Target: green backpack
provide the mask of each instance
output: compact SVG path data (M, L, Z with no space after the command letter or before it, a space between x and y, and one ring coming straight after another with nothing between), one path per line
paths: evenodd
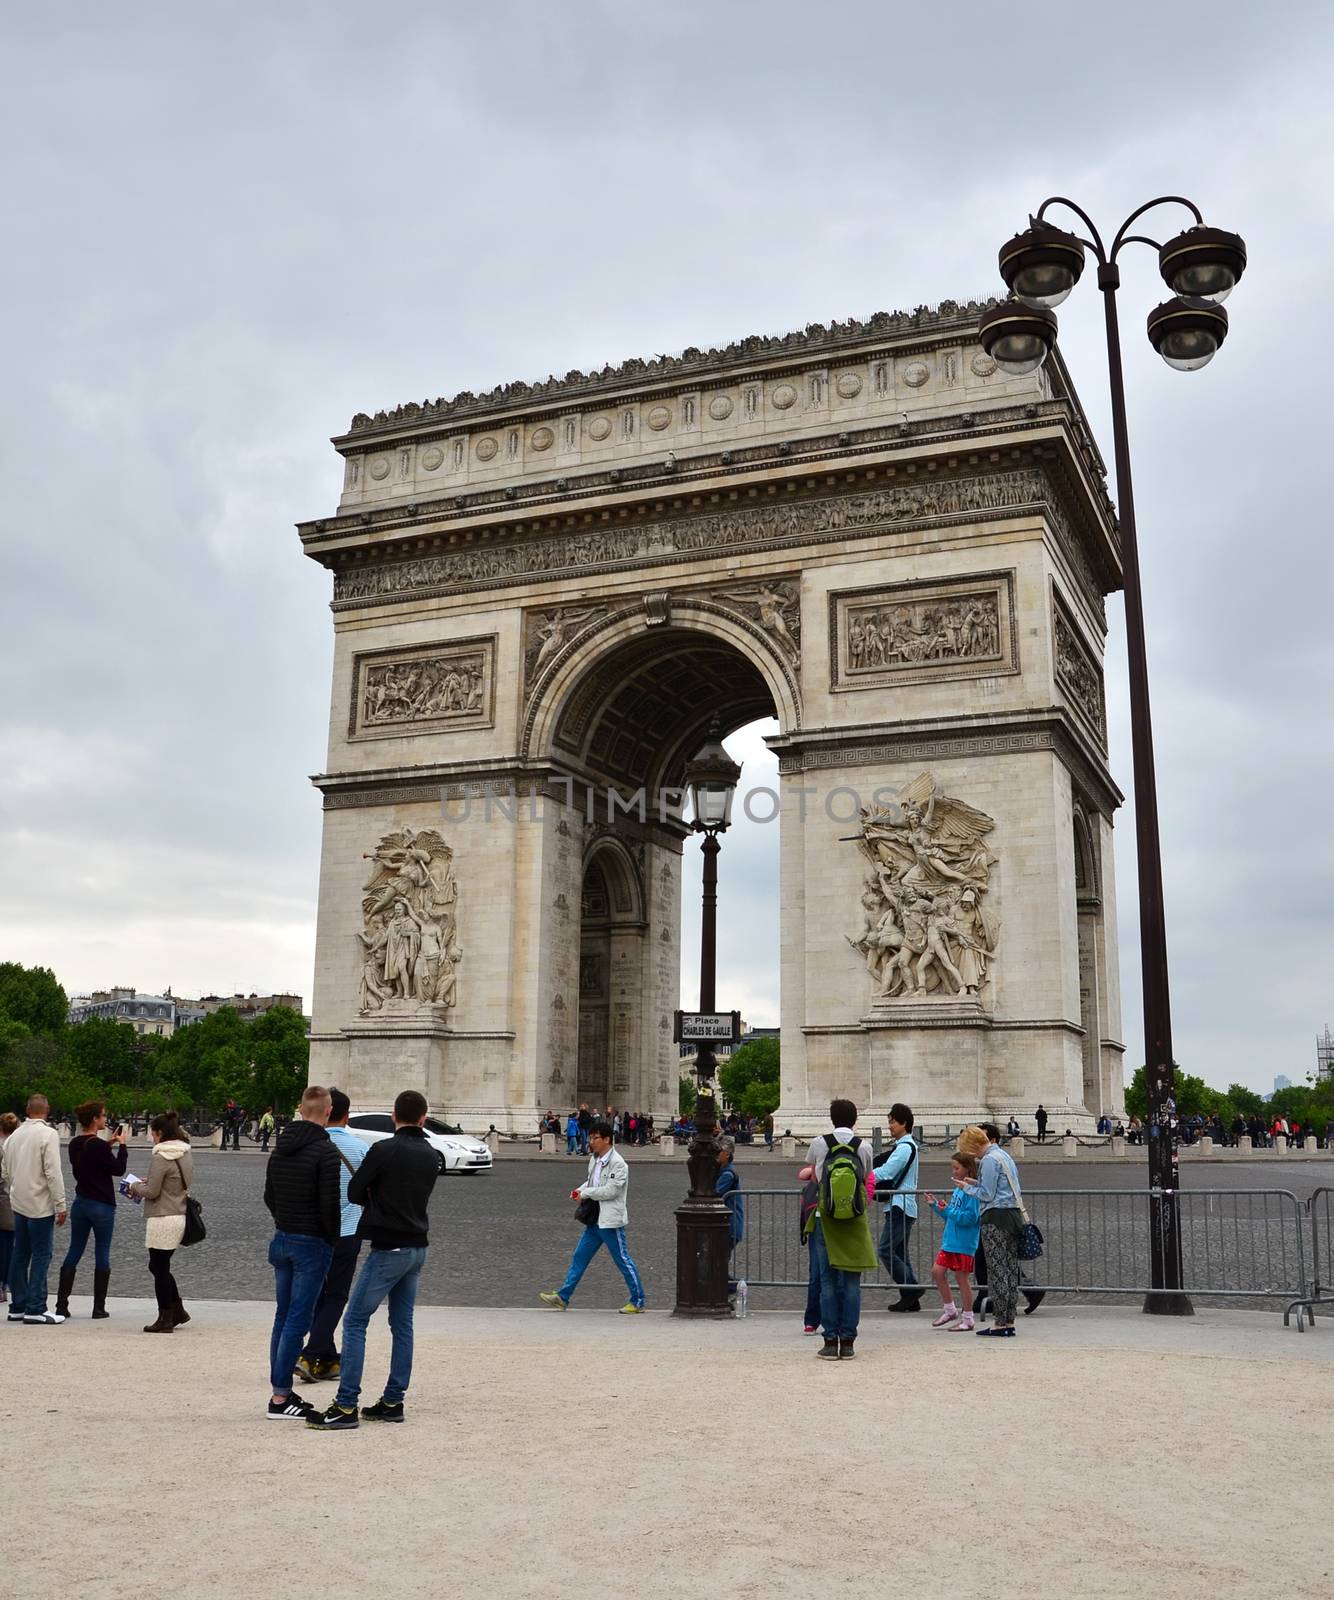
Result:
M862 1140L856 1135L847 1143L839 1142L833 1133L825 1136L827 1151L820 1188L820 1213L823 1220L848 1221L865 1214L867 1200L864 1173L857 1153Z

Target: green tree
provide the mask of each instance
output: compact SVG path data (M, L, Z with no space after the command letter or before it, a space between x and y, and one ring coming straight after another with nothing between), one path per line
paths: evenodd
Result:
M697 1098L697 1087L693 1075L684 1072L680 1077L678 1087L678 1114L685 1119L693 1116Z
M253 1076L250 1104L252 1109L261 1110L273 1105L280 1112L294 1108L307 1083L309 1071L309 1043L304 1019L299 1012L287 1007L273 1007L249 1025Z
M156 1064L156 1077L179 1086L190 1107L198 1105L217 1111L229 1096L240 1100L242 1096L229 1089L219 1097L219 1081L232 1082L237 1073L237 1055L249 1062L248 1026L233 1008L221 1008L199 1022L179 1030L164 1047Z
M780 1042L774 1038L761 1038L742 1045L719 1069L719 1082L727 1101L740 1114L761 1119L777 1108L780 1100Z
M31 1031L25 1024L15 1021L0 1010L0 1111L9 1110L17 1113L22 1111L27 1092L24 1076L19 1064L17 1046L31 1037Z
M35 1034L53 1036L61 1033L67 1022L69 1003L65 992L49 968L26 968L16 963L0 963L0 1011L13 1021L24 1024Z
M1238 1083L1228 1085L1227 1096L1237 1111L1247 1118L1254 1116L1265 1116L1265 1103L1262 1095Z
M139 1057L136 1052L137 1034L132 1026L109 1019L94 1018L66 1029L64 1051L67 1061L106 1091L117 1085L133 1085L139 1072Z

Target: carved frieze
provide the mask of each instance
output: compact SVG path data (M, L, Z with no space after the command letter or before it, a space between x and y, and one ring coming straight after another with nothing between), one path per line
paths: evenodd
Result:
M873 981L876 1003L933 996L978 1000L988 983L1001 928L988 902L996 858L985 843L995 821L964 801L941 793L933 776L924 772L903 790L896 804L863 807L857 845L871 868L861 893L863 924L857 937L848 936L848 944L863 958Z
M349 738L362 739L417 735L464 727L485 728L493 725L494 635L402 650L394 649L356 654L353 666L353 689L349 720Z
M519 584L545 577L578 577L601 571L659 565L693 558L706 551L792 546L841 539L888 524L921 523L1033 509L1041 511L1053 528L1061 547L1094 605L1101 605L1101 592L1088 558L1059 505L1055 489L1039 466L1021 466L1009 471L896 483L862 493L802 501L731 507L717 512L572 533L544 534L506 544L417 557L406 561L365 562L335 574L335 610L417 596Z
M1106 715L1103 676L1099 663L1061 602L1053 591L1052 610L1053 648L1056 685L1066 700L1094 734L1101 748L1107 749Z
M610 608L607 604L584 605L576 604L527 611L524 615L523 647L524 653L524 690L528 693L551 661L591 623L605 616Z
M1009 674L1019 670L1013 571L981 573L936 583L918 582L834 592L829 596L831 688L842 692L891 684Z
M703 592L726 609L737 611L759 627L785 654L795 667L800 662L800 585L796 578L780 578L749 583L730 588L716 588Z
M434 828L416 831L406 827L383 837L366 859L374 863L362 893L363 928L356 936L361 948L360 1014L364 1015L441 1015L455 1006L457 998L457 967L463 953L457 935L457 888L452 863L452 850Z

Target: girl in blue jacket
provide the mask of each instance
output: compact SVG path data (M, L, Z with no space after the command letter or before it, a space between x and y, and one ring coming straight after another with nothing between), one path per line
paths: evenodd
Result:
M973 1329L971 1277L980 1237L980 1207L978 1199L957 1187L947 1204L930 1193L924 1196L926 1204L946 1219L941 1244L931 1276L942 1298L942 1311L932 1324L933 1328L964 1332ZM956 1185L976 1182L977 1160L957 1149L951 1156L952 1177ZM958 1304L949 1294L949 1274L953 1272L958 1290Z

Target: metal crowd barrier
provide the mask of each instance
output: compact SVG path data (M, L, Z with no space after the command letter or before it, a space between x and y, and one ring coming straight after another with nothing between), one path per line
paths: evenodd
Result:
M1308 1239L1316 1240L1314 1298L1334 1298L1334 1211L1327 1188L1305 1203L1287 1190L1208 1190L1179 1191L1184 1287L1192 1297L1289 1302L1288 1311L1312 1304L1313 1273L1309 1270ZM1045 1238L1043 1256L1021 1264L1024 1287L1052 1292L1104 1296L1139 1296L1150 1289L1150 1197L1147 1190L1024 1190L1024 1204ZM799 1231L800 1191L745 1189L746 1229L731 1272L755 1288L805 1288L810 1258ZM918 1201L918 1218L910 1234L907 1259L912 1276L891 1274L882 1262L875 1273L863 1275L863 1290L890 1289L914 1281L931 1289L930 1270L939 1248L943 1222L918 1191L910 1191ZM889 1206L878 1200L871 1213L872 1231L879 1245ZM947 1200L950 1191L937 1189L937 1197Z
M1334 1188L1321 1187L1314 1190L1306 1204L1309 1212L1312 1259L1312 1271L1308 1291L1293 1300L1284 1310L1284 1324L1288 1325L1292 1312L1297 1312L1297 1330L1303 1331L1307 1322L1314 1323L1316 1306L1334 1304Z

